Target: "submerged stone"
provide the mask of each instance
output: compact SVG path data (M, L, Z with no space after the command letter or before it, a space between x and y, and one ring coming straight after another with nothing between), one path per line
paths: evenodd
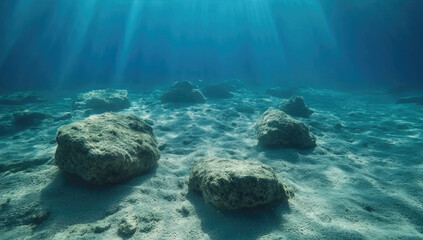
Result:
M316 146L316 140L313 134L309 130L308 126L305 124L292 118L282 111L277 109L269 109L262 115L256 124L256 132L258 139L259 144L265 147L272 148L290 148L307 149Z
M204 157L199 159L191 171L189 181L189 190L201 192L206 201L218 208L228 210L232 210L256 207L269 204L276 201L285 200L288 198L285 188L278 180L272 169L268 166L260 163L211 157Z
M286 113L293 116L300 117L308 118L315 111L313 111L307 107L302 96L294 96L289 99L290 100L285 101L280 105L280 109Z
M280 98L290 98L296 91L296 89L286 89L277 87L275 88L270 88L266 89L266 93L272 96Z
M104 89L94 90L87 92L79 94L76 100L72 103L73 110L90 109L97 113L100 113L110 111L117 111L130 107L130 102L128 97L128 93L126 90Z
M198 88L198 87L192 84L191 82L187 81L183 81L181 82L175 82L167 92L161 97L161 101L164 103L203 103L205 102L205 98L203 94Z
M13 121L14 125L23 127L28 126L33 126L38 125L44 120L51 117L50 115L42 113L29 111L30 110L24 110L26 111L16 112L13 115Z
M156 166L157 162L160 157L160 153L157 147L157 142L152 127L147 124L140 118L134 115L108 113L98 115L94 115L84 120L66 125L59 128L56 136L57 148L55 154L55 162L62 171L77 175L89 182L96 184L103 184L120 182L131 178L147 171Z

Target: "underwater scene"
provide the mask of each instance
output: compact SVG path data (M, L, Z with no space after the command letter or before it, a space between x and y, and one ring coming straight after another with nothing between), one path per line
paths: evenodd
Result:
M74 0L1 0L0 5L0 240L144 239L217 240L366 239L413 240L423 238L423 0Z

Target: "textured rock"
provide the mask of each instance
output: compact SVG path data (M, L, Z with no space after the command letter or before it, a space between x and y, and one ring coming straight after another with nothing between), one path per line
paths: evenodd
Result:
M14 125L19 126L31 126L38 125L44 120L51 117L50 115L42 113L29 111L30 110L24 110L26 111L16 112L13 115L13 121Z
M233 95L228 89L225 85L217 84L218 85L213 85L207 86L202 89L202 91L207 98L215 98L219 99L226 98L232 98L233 96Z
M118 227L118 233L123 236L128 237L132 236L136 231L138 224L138 219L136 215L131 214L122 218Z
M137 116L132 115L109 113L98 115L94 115L84 120L60 127L56 136L57 148L55 154L55 161L59 168L64 171L69 173L78 175L87 181L97 184L103 184L119 182L126 180L149 170L155 166L160 156L153 129Z
M130 107L130 102L128 96L128 92L125 90L103 89L98 90L94 90L87 92L79 94L75 102L72 103L73 110L90 109L97 113L100 113L110 111L117 111Z
M291 148L306 149L314 147L316 144L316 140L313 134L309 130L308 126L305 124L292 118L282 111L277 109L269 109L262 115L256 124L256 132L258 139L259 144L265 147L272 148Z
M407 97L399 99L396 103L397 104L405 104L414 103L419 105L423 105L423 96L417 96L413 97Z
M189 186L190 190L202 192L205 199L213 205L220 209L233 210L245 208L250 208L265 205L279 200L283 200L288 198L283 184L279 182L273 171L269 166L256 162L251 162L210 157L204 157L199 159L191 171L189 181Z
M302 117L306 118L310 116L314 111L310 110L306 105L302 96L295 96L293 97L292 97L288 100L282 103L280 107L281 110L290 115L298 117Z
M201 103L205 102L205 98L201 91L199 90L197 86L193 85L191 82L187 81L183 81L181 82L175 82L169 90L161 97L161 101L164 103Z

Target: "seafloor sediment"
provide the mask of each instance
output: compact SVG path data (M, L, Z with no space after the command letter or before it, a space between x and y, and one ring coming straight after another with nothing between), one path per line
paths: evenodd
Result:
M72 109L72 102L77 93L59 93L47 100L23 105L0 105L0 121L3 126L9 126L13 112L26 110L46 114L38 122L6 130L0 138L0 239L108 239L125 238L128 230L133 239L423 239L423 108L419 105L397 105L392 96L379 93L358 94L314 89L300 89L297 94L303 96L307 104L315 112L308 118L297 118L308 125L317 140L315 148L307 150L283 149L266 149L258 146L255 134L255 123L269 107L278 107L282 100L252 89L236 90L232 99L209 99L203 104L162 104L160 98L165 90L129 91L131 106L121 112L135 114L152 123L162 156L153 171L120 184L102 187L89 185L75 178L64 176L52 160L56 146L55 138L57 129L63 125L86 118L90 112ZM272 167L276 175L293 194L288 202L258 209L232 212L220 211L204 201L200 195L188 191L188 179L192 166L202 155L249 161L257 161Z

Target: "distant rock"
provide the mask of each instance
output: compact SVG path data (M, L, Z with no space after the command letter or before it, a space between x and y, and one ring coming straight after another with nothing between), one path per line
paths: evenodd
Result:
M60 116L55 118L54 120L55 122L65 120L71 119L72 117L72 113L68 112L66 113L65 113Z
M423 96L416 96L412 97L407 97L399 99L396 103L397 104L405 104L414 103L419 105L423 105Z
M286 113L293 116L300 117L308 118L314 111L308 108L305 103L303 97L299 96L295 96L290 98L290 99L285 101L280 105L280 109Z
M79 94L76 100L72 103L73 110L90 109L96 113L101 113L111 111L117 111L130 107L130 102L128 97L128 93L126 90L104 89L94 90L87 92Z
M43 102L47 100L40 99L42 98L35 92L30 91L28 92L18 92L4 96L0 96L0 105L22 105L32 103L34 103Z
M167 92L161 97L161 101L164 103L203 103L205 102L205 98L201 91L199 90L197 86L193 85L191 82L187 81L183 81L181 82L175 82Z
M51 117L50 115L42 113L29 111L30 110L24 110L26 111L22 111L13 113L13 121L14 125L22 127L34 126L38 125L44 120Z
M214 98L219 99L232 98L233 96L233 95L225 85L220 84L216 84L214 85L210 85L203 88L202 91L207 98Z
M256 124L256 132L258 139L259 144L265 147L272 148L290 148L307 149L316 146L316 140L313 134L309 130L308 126L305 124L292 118L282 111L277 109L269 109L262 115Z
M285 200L288 198L285 188L278 180L272 169L268 166L257 162L252 162L226 159L211 157L203 157L198 160L191 171L189 181L189 190L201 192L206 200L219 209L232 210L255 207L269 204L276 201Z
M57 148L55 154L55 162L62 171L80 176L87 181L96 184L104 184L120 182L129 179L153 168L160 157L160 153L157 147L157 142L152 127L147 124L141 119L134 115L108 113L99 115L94 115L84 120L66 125L59 128L56 136Z
M297 90L298 89L286 89L277 87L275 88L270 88L266 89L266 93L272 96L280 98L289 98L294 95Z

